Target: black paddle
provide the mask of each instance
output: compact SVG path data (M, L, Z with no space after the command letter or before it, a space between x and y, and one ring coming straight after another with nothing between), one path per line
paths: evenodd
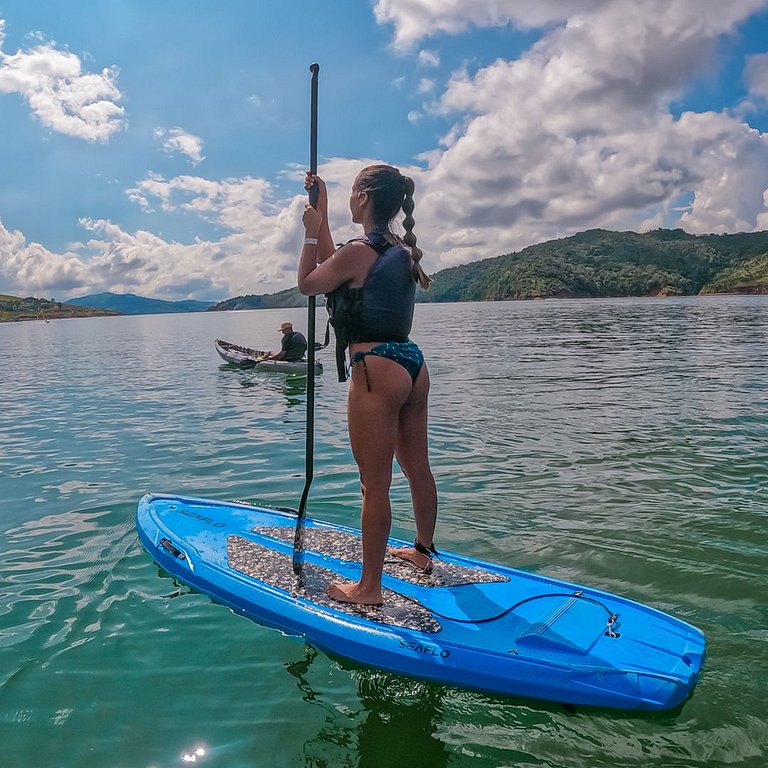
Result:
M304 560L304 520L306 516L306 504L313 477L314 419L315 373L315 329L316 301L314 296L308 296L307 349L307 394L305 483L301 498L297 515L292 564L294 575L301 576ZM310 66L311 78L310 166L310 172L317 173L317 112L319 64L314 63ZM309 190L309 204L316 208L319 192L316 182Z

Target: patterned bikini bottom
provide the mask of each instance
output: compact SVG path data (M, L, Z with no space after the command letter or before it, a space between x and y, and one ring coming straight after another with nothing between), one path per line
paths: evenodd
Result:
M351 359L351 366L362 361L365 371L367 385L370 392L365 357L371 355L390 359L404 367L411 377L414 384L424 364L423 354L419 347L411 341L403 342L384 342L366 351L355 352Z

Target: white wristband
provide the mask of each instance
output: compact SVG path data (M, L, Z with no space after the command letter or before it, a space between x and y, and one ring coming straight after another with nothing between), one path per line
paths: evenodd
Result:
M306 237L304 240L304 245L317 245L318 243L318 239L316 238Z

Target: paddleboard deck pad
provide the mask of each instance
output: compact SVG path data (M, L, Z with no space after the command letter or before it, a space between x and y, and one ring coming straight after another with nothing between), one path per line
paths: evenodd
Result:
M293 595L310 600L316 604L349 614L360 616L372 621L424 632L438 632L441 626L427 609L395 592L384 588L384 603L381 607L338 603L327 596L326 592L330 583L338 578L334 572L313 563L305 563L299 578L293 572L292 555L279 552L238 536L229 536L227 542L228 565L234 570Z
M376 607L336 603L325 594L330 581L357 580L360 574L360 531L307 518L304 533L305 562L300 578L293 574L291 558L296 518L288 512L245 504L149 493L140 500L137 511L137 530L143 546L162 569L210 598L257 622L306 639L329 652L384 670L490 692L579 704L628 709L657 710L677 707L690 695L700 675L705 655L705 637L700 630L660 611L616 595L450 553L443 553L428 575L397 558L387 557L383 580L384 606ZM409 546L406 542L390 539L390 546Z

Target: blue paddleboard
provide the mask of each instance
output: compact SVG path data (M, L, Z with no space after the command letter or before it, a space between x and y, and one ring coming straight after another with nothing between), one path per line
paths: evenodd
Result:
M292 549L296 518L286 512L243 504L149 493L140 500L137 511L137 529L143 546L162 569L198 591L257 622L306 638L314 645L369 666L439 682L491 692L576 704L640 710L661 710L677 706L690 695L700 675L706 647L704 633L689 624L647 606L605 592L445 552L428 576L396 558L388 558L383 579L385 605L379 608L344 605L330 600L324 592L330 580L359 578L360 569L360 531L307 518L305 525L305 563L300 580L292 572ZM391 539L393 547L407 543Z

